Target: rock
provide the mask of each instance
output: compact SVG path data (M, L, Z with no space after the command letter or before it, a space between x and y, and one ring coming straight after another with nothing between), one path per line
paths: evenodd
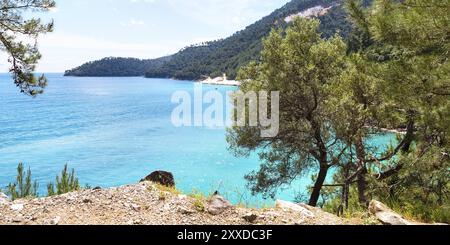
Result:
M228 209L234 206L231 203L221 196L217 195L215 195L208 201L207 212L213 215L219 215L226 211Z
M195 211L184 207L179 207L178 210L181 214L188 215L195 213Z
M11 206L11 210L18 212L22 211L24 208L24 204L14 204L12 205Z
M175 183L173 174L169 172L163 171L155 171L140 181L141 182L148 181L163 185L169 187L175 187Z
M88 198L84 198L83 201L84 204L87 204L92 203L92 200Z
M369 204L369 209L370 213L371 213L377 217L377 219L385 225L412 225L413 223L405 219L400 215L396 213L384 204L380 202L374 200Z
M0 204L5 204L9 202L10 202L10 201L9 197L5 194L1 192L0 193Z
M250 223L254 223L258 218L259 217L255 214L251 213L248 213L244 215L243 218L246 221Z
M135 204L131 204L131 208L135 211L138 212L142 209L141 208L140 206Z
M61 219L62 218L58 216L56 217L50 221L50 224L53 225L58 225Z
M276 208L298 212L305 218L314 218L315 216L312 212L303 206L290 202L281 200L277 200L276 203Z
M12 222L17 223L22 223L23 222L23 218L20 216L16 216L18 217L14 217L12 220Z
M94 188L92 189L94 190L101 190L103 189L99 186L98 186Z
M179 200L187 200L188 198L188 196L183 194L179 194L178 197Z

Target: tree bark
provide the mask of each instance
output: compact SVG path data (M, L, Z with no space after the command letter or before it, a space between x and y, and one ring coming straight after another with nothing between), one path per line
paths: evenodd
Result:
M363 138L359 137L356 143L356 151L358 162L358 168L359 170L357 174L357 179L358 195L360 204L368 207L369 203L367 199L366 194L367 185L366 176L368 172L366 166L366 153Z
M358 196L360 204L365 206L368 207L369 205L369 203L366 196L367 183L366 178L367 171L365 169L358 174L357 184L358 188Z
M318 177L313 188L313 189L309 203L310 206L316 207L318 203L320 197L321 191L325 182L328 172L329 168L328 166L326 167L322 166L320 169Z

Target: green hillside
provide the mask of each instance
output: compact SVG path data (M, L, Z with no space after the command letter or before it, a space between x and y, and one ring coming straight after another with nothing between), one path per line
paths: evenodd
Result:
M66 71L65 75L70 76L145 76L151 78L170 78L192 80L200 79L205 76L210 76L214 77L226 73L230 78L234 78L239 68L252 60L258 60L262 46L262 38L268 35L272 28L280 27L284 28L289 24L284 19L289 16L319 5L326 7L335 6L330 9L326 15L319 17L322 23L321 28L324 37L328 37L338 32L346 38L351 29L345 12L340 4L342 0L293 0L271 14L244 29L225 39L205 43L188 47L171 56L156 59L146 60L142 60L131 58L107 58L97 61L87 63L79 67Z

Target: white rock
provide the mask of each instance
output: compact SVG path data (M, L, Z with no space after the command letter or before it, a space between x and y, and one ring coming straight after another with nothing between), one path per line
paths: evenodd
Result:
M396 213L384 204L375 200L370 203L369 209L370 213L371 213L376 216L379 221L386 225L412 225L415 224L405 219L400 215Z
M12 204L10 208L11 208L11 210L18 212L22 211L24 208L24 204Z
M58 225L61 219L62 218L58 216L56 217L50 221L50 224L53 225Z
M141 208L139 205L135 204L131 204L131 208L135 211L138 212L142 209Z
M0 204L5 204L9 202L10 202L10 201L9 197L5 194L0 192Z
M276 203L276 207L280 209L287 210L296 211L294 212L299 212L303 217L308 218L314 218L315 216L311 211L297 204L290 202L281 200L277 200Z
M226 211L228 209L232 207L232 204L224 198L218 195L214 195L208 203L207 209L208 213L212 214L213 215L219 215Z
M188 196L187 195L179 194L178 197L178 199L183 200L187 200L188 198Z

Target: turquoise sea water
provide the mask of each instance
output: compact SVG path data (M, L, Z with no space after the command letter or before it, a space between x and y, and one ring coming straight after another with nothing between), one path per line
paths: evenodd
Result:
M171 97L174 91L183 90L193 93L194 83L187 81L178 81L163 79L125 78L84 78L64 77L60 74L47 75L50 82L44 94L34 98L19 94L8 75L3 73L0 77L0 187L4 187L15 178L17 163L22 162L31 168L34 178L40 182L40 194L46 194L45 186L60 172L64 164L68 163L70 168L75 168L81 183L93 186L111 187L137 182L154 170L166 170L174 173L178 188L186 192L197 190L207 194L217 189L235 203L239 202L254 205L263 201L260 197L252 197L246 187L244 175L259 168L257 155L246 158L237 158L228 152L224 128L214 129L198 127L189 127L175 128L171 122L171 112L177 105L171 103ZM288 188L279 194L279 198L292 200L298 192L304 192L310 181L310 175L297 181L294 187ZM236 88L230 87L203 86L204 92L215 90L225 93ZM392 139L392 135L382 135L374 138L374 145L382 144Z

